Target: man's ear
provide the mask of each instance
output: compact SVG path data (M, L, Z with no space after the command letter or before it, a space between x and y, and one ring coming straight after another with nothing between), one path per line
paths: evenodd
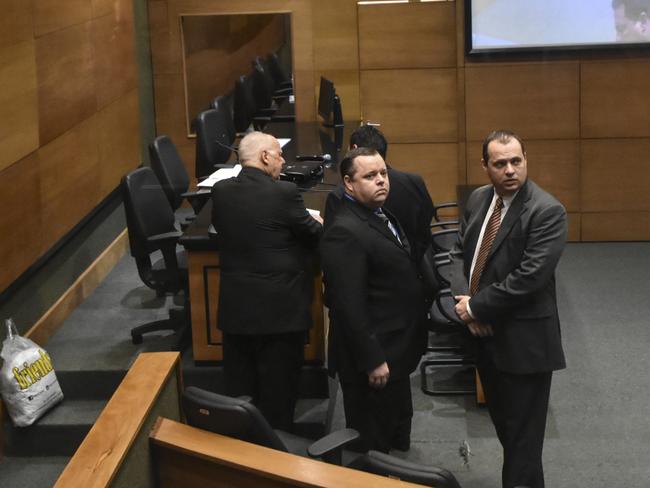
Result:
M483 159L481 159L481 163L483 170L487 172L487 164L485 160Z
M354 193L353 187L352 187L351 183L351 179L349 175L344 175L343 179L343 183L346 190L350 193Z

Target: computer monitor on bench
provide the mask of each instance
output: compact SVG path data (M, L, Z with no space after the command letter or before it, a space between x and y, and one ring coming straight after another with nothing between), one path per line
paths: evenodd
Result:
M318 112L323 119L323 124L327 127L338 127L343 126L343 119L340 99L336 93L333 82L321 76L319 97Z

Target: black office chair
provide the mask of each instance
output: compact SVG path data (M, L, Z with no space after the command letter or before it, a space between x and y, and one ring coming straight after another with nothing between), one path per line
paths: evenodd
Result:
M178 210L185 199L189 202L195 215L196 215L210 198L210 191L202 190L190 192L187 191L190 185L190 179L184 164L172 140L166 135L159 135L148 146L152 169L161 185L174 212ZM191 220L193 216L189 216L182 220Z
M272 100L279 101L286 100L291 95L293 91L291 87L284 87L276 85L275 81L270 71L270 68L267 61L260 56L257 56L253 62L253 68L258 67L260 68L264 79L264 83L271 96Z
M267 64L270 73L274 81L275 87L278 89L291 89L293 92L293 85L291 79L291 77L286 75L278 57L276 53L270 53L267 58Z
M212 109L201 112L196 119L195 174L198 179L202 179L208 176L218 169L225 167L232 167L234 163L231 159L232 150L230 145L231 141L230 125L227 112Z
M183 394L183 408L188 424L202 429L274 449L307 457L317 458L340 465L345 457L353 457L353 461L344 463L349 467L365 471L399 478L403 480L441 488L461 488L453 474L444 469L411 463L392 456L371 451L366 454L343 453L343 446L358 438L358 432L348 429L334 432L315 442L292 434L273 429L255 406L246 399L233 398L193 387L187 387Z
M462 273L460 262L454 261L446 254L433 255L427 252L423 259L424 278L431 289L436 289L434 302L430 308L428 325L430 333L430 342L427 348L427 354L420 363L420 371L421 389L423 393L434 396L443 395L469 395L475 392L474 387L453 386L444 388L436 388L435 375L436 369L466 369L475 365L475 359L468 349L466 342L468 337L465 325L455 312L455 299L449 287L454 278L454 273ZM429 387L429 372L432 368L434 373Z
M451 219L443 215L442 215L440 211L445 209L454 208L458 209L458 202L443 202L445 203L434 204L433 222L452 222L456 219Z
M189 309L187 302L187 265L185 253L176 251L176 244L182 233L176 229L174 214L167 198L151 168L144 167L135 170L123 177L121 183L129 237L130 251L136 262L139 276L146 285L154 290L159 297L169 293L175 294L184 290L185 306L180 309L170 309L170 319L157 321L135 327L131 332L132 342L136 344L142 343L142 335L149 332L163 330L175 330L181 335L188 326L187 313ZM162 259L152 262L151 254L157 251L162 252Z
M210 108L218 111L222 116L225 137L224 142L233 148L238 137L233 120L233 95L220 95L213 99Z

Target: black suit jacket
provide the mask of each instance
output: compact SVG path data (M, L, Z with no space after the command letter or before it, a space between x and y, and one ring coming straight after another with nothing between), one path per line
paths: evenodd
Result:
M419 262L431 241L431 234L430 225L434 211L433 203L422 178L418 175L389 168L388 171L390 186L389 194L383 208L389 211L399 222L411 246L414 257ZM327 227L340 207L345 192L341 184L336 189L328 194L324 215L325 227Z
M312 255L322 232L322 226L309 215L296 186L291 182L276 181L259 169L245 166L237 177L218 182L212 189L213 208L212 219L218 238L221 271L218 319L218 327L225 332L241 334L267 334L306 330L312 325L310 306L313 294L313 270Z
M421 282L408 245L402 246L388 228L372 211L355 202L344 199L332 222L328 225L321 242L321 260L331 314L328 357L330 373L338 372L342 382L367 382L367 373L386 361L389 367L391 379L405 378L416 367L425 346L426 331L423 324L425 310Z
M479 290L469 301L471 310L479 322L492 324L494 337L477 340L499 370L519 374L553 371L565 367L557 305L554 273L567 239L566 210L557 200L529 179L517 193L500 226L480 279ZM494 193L493 186L480 187L472 193L465 207L457 248L462 253L465 281L455 284L455 293L467 294L470 269L482 225Z

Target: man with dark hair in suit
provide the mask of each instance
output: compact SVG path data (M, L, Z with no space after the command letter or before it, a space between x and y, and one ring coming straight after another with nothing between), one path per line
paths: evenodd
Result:
M431 241L431 234L430 225L434 210L432 201L422 178L418 175L397 170L387 165L391 189L388 197L384 205L395 217L399 221L410 244L415 258L419 262ZM355 130L350 137L350 149L363 147L375 149L385 162L388 145L385 137L381 131L372 125L363 125ZM326 228L340 206L345 191L342 185L329 193L324 213L325 224Z
M552 373L565 367L557 305L554 273L567 239L566 210L556 199L527 178L527 162L523 141L511 131L494 131L484 140L482 166L492 183L473 191L464 209L456 252L462 257L466 281L454 284L457 299L456 312L467 325L477 344L477 367L485 393L488 409L504 451L502 478L504 488L522 487L544 488L542 452Z
M308 213L295 183L277 181L284 161L280 145L274 137L260 132L252 132L244 137L238 147L242 170L237 177L218 182L212 189L213 208L212 219L218 238L221 269L218 326L223 332L224 373L227 393L233 396L249 395L273 427L289 430L292 426L306 331L312 326L311 301L313 294L313 265L311 260L322 231L322 221Z
M412 255L409 242L397 219L383 207L390 190L387 168L383 159L373 148L358 148L350 151L339 165L345 191L339 208L326 229L321 242L321 260L331 314L328 362L330 374L338 373L343 395L346 423L361 433L361 450L373 449L387 452L392 448L408 450L410 446L411 419L413 414L409 376L418 364L426 342L424 297L416 262Z

